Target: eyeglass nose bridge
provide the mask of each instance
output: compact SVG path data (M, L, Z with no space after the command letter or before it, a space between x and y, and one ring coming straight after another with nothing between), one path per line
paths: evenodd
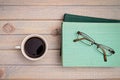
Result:
M98 49L100 46L101 45L95 42L93 44L97 46Z

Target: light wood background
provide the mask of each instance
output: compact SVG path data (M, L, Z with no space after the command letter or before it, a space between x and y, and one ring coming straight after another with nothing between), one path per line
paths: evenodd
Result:
M64 13L68 13L81 15L97 17L112 19L120 19L120 0L0 0L0 78L3 79L34 79L41 79L39 80L46 79L61 79L59 80L66 79L96 79L104 79L108 80L113 79L113 80L117 79L119 80L120 78L120 68L82 68L84 67L70 68L62 67L62 64L61 59L59 55L60 51L60 37L61 35L57 33L56 29L60 29ZM33 33L43 35L47 40L49 47L49 49L47 55L42 59L38 61L33 62L28 60L22 55L21 51L14 48L16 45L20 45L25 36L29 35L30 34L35 34Z

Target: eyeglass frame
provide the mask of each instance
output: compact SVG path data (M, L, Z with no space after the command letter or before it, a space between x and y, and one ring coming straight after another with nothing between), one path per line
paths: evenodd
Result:
M73 42L82 41L82 40L86 40L91 42L91 45L90 46L94 44L95 45L97 46L97 49L99 52L103 54L104 60L104 62L107 62L107 56L111 56L113 54L115 54L115 51L111 48L107 46L100 44L95 42L95 40L91 38L91 37L86 34L82 32L78 31L77 33L79 37L80 34L83 38L78 38L77 36L77 39L74 39ZM108 50L111 54L111 55L106 55L106 51L104 50ZM99 48L103 51L101 52L99 51L98 48ZM104 53L102 53L102 52L103 52Z

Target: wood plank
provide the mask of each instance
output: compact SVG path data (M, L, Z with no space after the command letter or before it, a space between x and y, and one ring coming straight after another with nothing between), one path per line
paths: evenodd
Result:
M0 5L120 5L120 1L118 0L73 0L75 1L71 0L18 0L20 1L12 0L0 0Z
M70 68L59 66L1 66L0 68L4 68L5 72L5 79L120 79L120 68L77 68L79 67L75 68Z
M20 20L44 20L42 19L47 20L56 20L63 19L64 12L65 13L69 13L81 15L91 16L98 17L110 18L115 19L120 19L120 15L119 17L120 11L120 6L0 6L0 20L17 20L15 19Z
M56 29L60 29L61 27L61 21L0 21L0 34L52 34L53 35L57 34L57 33Z
M5 71L4 68L0 68L0 79L4 79L5 75Z
M15 46L19 45L17 46L21 45L22 41L27 35L0 35L0 49L15 49ZM51 49L59 49L60 47L60 42L61 38L60 40L60 35L55 35L57 36L51 35L40 35L44 37L45 37L46 40L48 44L48 48Z
M20 50L0 50L0 60L1 58L0 62L0 66L5 65L17 65L15 66L20 65L24 65L35 66L33 65L38 66L47 65L45 66L50 65L61 65L61 61L60 52L59 50L48 50L46 56L45 54L45 58L44 56L41 60L35 61L31 61L26 59L22 54Z

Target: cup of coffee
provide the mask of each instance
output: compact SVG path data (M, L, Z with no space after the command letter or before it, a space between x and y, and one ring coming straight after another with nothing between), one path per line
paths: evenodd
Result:
M23 39L21 46L17 46L14 48L19 49L21 49L22 54L28 59L31 60L36 61L34 60L38 60L45 56L46 53L48 49L48 45L44 37L41 36L37 34L31 34L33 35L29 35Z

